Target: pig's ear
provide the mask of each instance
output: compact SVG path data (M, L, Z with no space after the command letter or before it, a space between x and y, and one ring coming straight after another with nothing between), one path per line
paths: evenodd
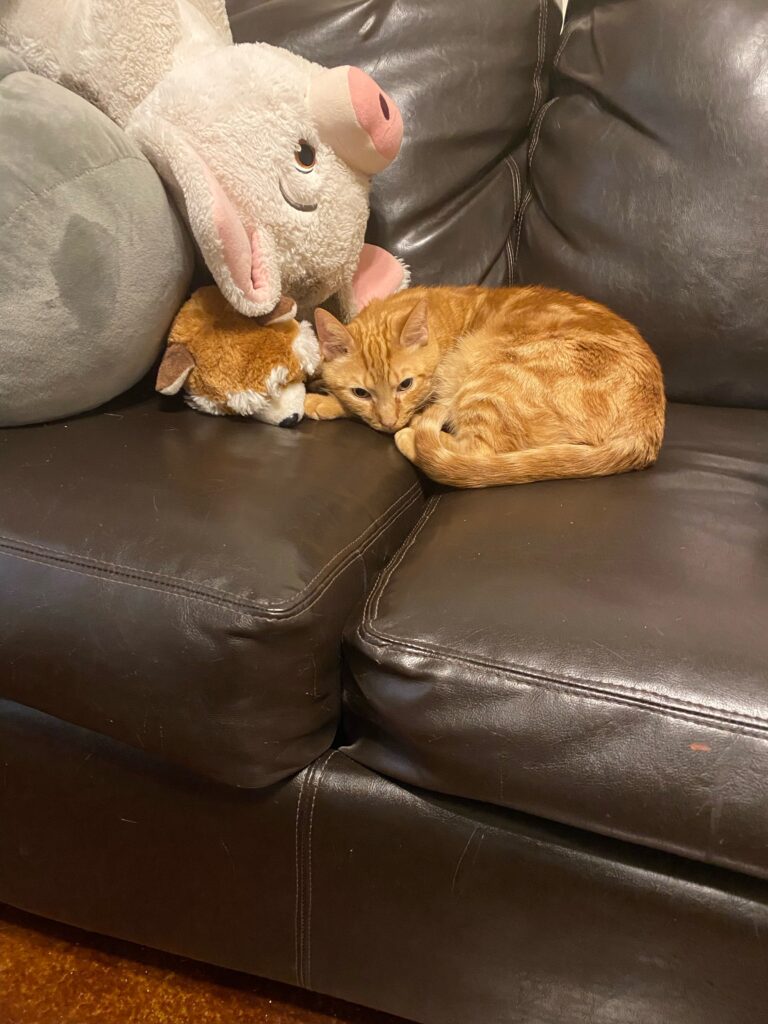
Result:
M175 395L180 391L196 364L193 356L185 344L173 342L168 345L158 369L155 388L160 393L166 395Z
M382 248L367 243L363 245L359 261L350 285L341 296L341 302L345 319L351 319L374 299L386 297L408 287L410 280L410 269L400 260Z
M222 43L226 45L232 45L233 41L225 4L225 0L190 0L191 4L202 14L217 33Z
M253 317L267 315L273 311L281 299L280 275L271 238L263 228L256 228L249 233L242 223L235 207L210 167L178 129L159 117L151 116L136 127L135 133L142 147L151 157L179 201L205 261L220 289L232 306L245 315Z

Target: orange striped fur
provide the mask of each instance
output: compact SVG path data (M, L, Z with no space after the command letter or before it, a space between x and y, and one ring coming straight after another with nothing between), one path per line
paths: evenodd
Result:
M662 375L656 356L632 325L596 302L543 287L497 289L444 287L411 289L372 303L346 328L327 312L318 309L315 322L323 355L322 382L327 394L307 395L307 415L319 419L356 416L378 430L394 433L399 450L437 482L458 487L479 487L572 477L600 476L645 468L656 460L663 436L665 403Z

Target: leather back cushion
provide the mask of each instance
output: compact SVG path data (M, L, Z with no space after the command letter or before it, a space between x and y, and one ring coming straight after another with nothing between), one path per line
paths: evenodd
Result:
M547 91L546 73L558 41L562 18L557 7L547 0L443 0L437 3L414 0L229 0L227 5L235 42L264 41L283 46L325 65L355 63L372 75L399 103L405 122L405 140L397 162L375 179L368 239L386 247L411 264L414 283L509 283L511 271L511 233L523 188L521 174L510 154L524 143L530 124Z
M516 281L546 283L602 300L638 324L661 358L670 395L680 400L754 406L768 406L768 72L768 5L762 0L627 0L621 3L578 3L572 8L552 79L552 96L534 124L529 151L531 183L518 224Z

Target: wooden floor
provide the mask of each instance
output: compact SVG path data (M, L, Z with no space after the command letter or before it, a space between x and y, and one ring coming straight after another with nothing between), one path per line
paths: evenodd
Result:
M218 969L56 925L0 906L0 1024L403 1024L401 1019L233 972Z

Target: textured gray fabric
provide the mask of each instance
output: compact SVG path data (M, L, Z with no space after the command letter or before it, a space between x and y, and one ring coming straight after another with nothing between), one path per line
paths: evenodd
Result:
M24 70L13 70L0 52L0 426L48 420L94 408L132 385L149 369L158 354L171 319L184 299L192 271L192 245L153 168L115 124L84 100L53 83Z

